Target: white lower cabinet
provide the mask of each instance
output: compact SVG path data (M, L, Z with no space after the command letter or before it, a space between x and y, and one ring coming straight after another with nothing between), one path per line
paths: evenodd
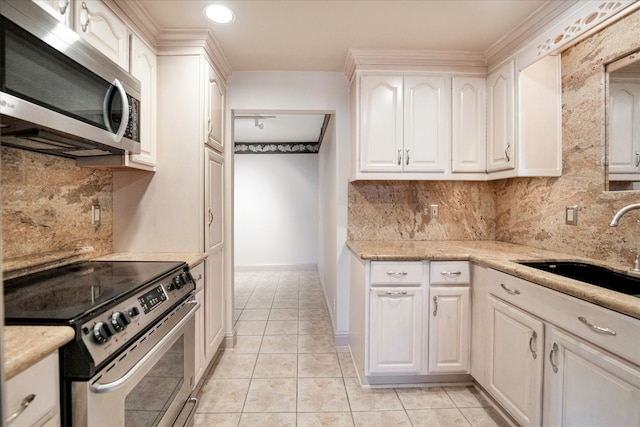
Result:
M545 367L544 425L553 426L640 426L640 369L600 350L594 346L552 326L547 335L547 367Z
M198 384L204 373L208 365L206 358L205 347L205 325L204 321L205 315L205 301L204 294L205 272L204 263L201 263L191 269L191 273L196 282L195 297L196 301L200 304L200 307L196 313L195 318L195 347L195 384Z
M429 328L428 337L429 373L469 373L470 345L470 298L469 287L431 287L429 301Z
M29 368L8 380L5 385L6 394L5 399L5 407L6 411L3 415L8 426L14 427L27 426L51 427L60 425L59 395L59 379L58 354L57 351Z
M522 426L540 426L543 364L542 349L544 327L542 321L519 309L505 303L492 296L488 296L491 313L489 328L490 332L489 381L488 385L489 391L518 422Z
M640 426L640 320L604 308L498 271L476 266L473 270L474 275L473 310L474 323L471 373L475 379L521 426Z
M425 307L423 290L419 287L405 288L374 288L370 290L370 318L369 341L369 374L417 374L424 373L424 343L426 330L423 315Z

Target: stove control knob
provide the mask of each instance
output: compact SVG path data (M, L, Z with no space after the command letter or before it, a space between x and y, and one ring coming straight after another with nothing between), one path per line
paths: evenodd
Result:
M136 307L132 307L129 311L129 313L128 313L130 317L134 317L139 315L140 313L138 308Z
M93 328L92 332L94 341L99 344L103 344L110 340L112 334L107 324L103 322L97 322Z
M174 289L180 289L183 285L183 283L181 281L179 276L175 276L173 279L173 283Z
M118 332L124 330L131 322L130 318L126 313L122 312L114 312L110 318L111 324L117 333Z
M189 273L185 272L183 273L181 273L180 278L184 285L185 284L191 283L192 279Z

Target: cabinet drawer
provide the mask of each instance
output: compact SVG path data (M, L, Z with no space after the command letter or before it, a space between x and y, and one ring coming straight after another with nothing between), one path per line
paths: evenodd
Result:
M491 270L490 274L492 278L489 284L489 292L499 298L509 302L571 333L637 365L640 365L640 320L616 312L597 305L509 275L504 273Z
M190 269L190 271L196 283L196 292L203 289L204 287L204 267L205 263L203 262L199 264Z
M58 362L58 353L56 352L7 381L5 385L6 393L6 410L5 419L20 410L23 399L33 395L33 400L14 420L10 425L15 426L27 426L40 425L50 419L59 420L59 411L58 407L59 395Z
M468 285L470 282L470 270L468 261L433 261L430 265L430 284L439 286L446 285L454 285L458 286L463 285Z
M376 261L371 263L371 275L370 280L371 286L421 286L423 282L423 263L419 261L415 262L411 261L399 262L392 262Z

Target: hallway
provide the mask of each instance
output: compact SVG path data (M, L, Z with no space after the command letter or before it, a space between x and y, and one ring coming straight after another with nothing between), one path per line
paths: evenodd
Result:
M296 426L300 427L313 426L448 426L484 427L508 425L474 387L455 387L364 389L360 386L347 347L335 347L330 320L316 271L236 272L235 279L235 300L238 337L236 347L224 352L202 387L194 426Z

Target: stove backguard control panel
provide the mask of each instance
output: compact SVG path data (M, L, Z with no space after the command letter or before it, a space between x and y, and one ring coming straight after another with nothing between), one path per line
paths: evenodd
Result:
M147 286L134 295L111 308L110 310L81 326L83 342L97 366L131 341L177 303L181 301L194 289L195 283L189 272L186 270L167 277Z

